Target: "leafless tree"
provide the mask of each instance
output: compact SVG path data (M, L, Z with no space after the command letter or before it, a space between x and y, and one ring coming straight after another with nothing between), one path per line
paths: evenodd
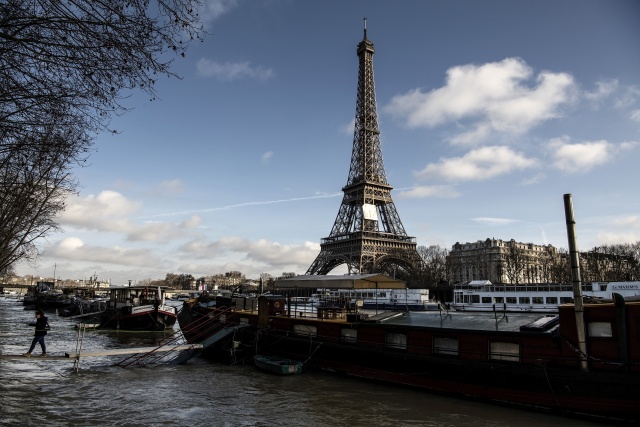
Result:
M65 196L77 188L69 170L76 164L83 164L91 150L96 133L108 129L110 118L128 111L123 101L135 90L141 90L153 99L155 95L154 82L161 76L175 76L170 67L176 55L183 56L191 41L202 39L204 33L198 19L201 0L6 0L0 3L0 169L0 194L2 198L0 234L0 270L20 260L34 260L38 253L38 240L56 229L55 215L63 209Z
M637 280L638 276L638 262L637 253L638 243L634 244L624 244L604 245L593 248L580 256L582 273L582 280L586 282L597 281L618 281Z
M76 147L70 146L67 141L75 140L77 146L83 146L82 137L77 135L80 130L69 127L59 126L57 120L65 120L55 114L51 117L52 122L43 128L42 134L33 136L44 139L36 142L29 138L25 138L20 141L15 150L10 150L0 155L0 232L0 270L10 267L20 260L33 261L38 253L37 241L57 228L54 217L64 209L65 197L75 189L76 183L70 173L71 161L76 155Z
M435 285L442 282L448 282L448 271L447 264L448 250L437 245L433 245L428 247L422 246L417 246L417 251L423 261L423 269L422 280L424 284Z
M520 279L522 278L526 268L529 263L529 258L526 250L519 248L515 241L511 239L506 252L503 256L502 264L504 273L512 284L516 284L520 283Z
M550 283L555 281L554 272L554 267L558 262L559 258L559 254L557 250L551 246L547 246L546 250L542 252L539 256L539 266L540 278L541 282L546 282Z

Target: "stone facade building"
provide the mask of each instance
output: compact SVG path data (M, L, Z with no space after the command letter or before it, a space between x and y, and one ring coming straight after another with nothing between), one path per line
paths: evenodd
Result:
M447 259L450 279L452 284L478 280L488 280L494 283L541 283L551 281L551 269L558 258L558 250L551 245L536 245L532 243L522 243L511 240L507 241L492 238L482 241L454 244Z

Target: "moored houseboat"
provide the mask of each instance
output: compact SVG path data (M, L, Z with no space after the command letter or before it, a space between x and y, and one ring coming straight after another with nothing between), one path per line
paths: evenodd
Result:
M574 304L560 305L556 319L537 319L544 316L534 313L475 313L438 311L406 312L399 316L368 318L349 313L331 318L304 316L273 310L276 300L258 297L256 312L227 307L220 325L246 325L204 353L217 358L228 357L231 350L236 361L243 351L249 359L252 351L304 362L308 369L320 369L367 379L421 388L431 391L566 415L581 416L602 420L634 423L640 421L640 343L640 302L625 302L623 297L616 296L616 303L585 304L583 314L586 336L585 351L581 351ZM215 320L216 308L208 307L208 316ZM216 334L214 327L207 334Z
M573 302L574 296L572 284L494 284L487 280L471 282L454 286L453 295L453 301L449 304L453 309L461 311L551 312L557 312L560 305ZM612 294L617 293L626 298L640 297L640 281L630 281L628 282L599 282L585 283L581 285L582 294L584 298L612 301Z
M102 312L100 324L100 328L128 330L138 330L159 331L173 327L177 319L176 308L165 304L164 294L166 287L125 286L121 287L112 287L109 292L109 299L106 303L106 309Z

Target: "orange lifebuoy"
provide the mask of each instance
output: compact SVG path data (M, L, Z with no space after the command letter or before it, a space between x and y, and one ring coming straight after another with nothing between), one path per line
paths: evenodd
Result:
M280 306L280 302L275 302L274 305L275 308L279 308Z

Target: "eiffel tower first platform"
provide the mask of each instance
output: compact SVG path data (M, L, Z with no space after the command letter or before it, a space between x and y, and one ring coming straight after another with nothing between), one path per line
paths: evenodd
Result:
M367 37L365 19L363 40L357 46L359 65L355 127L351 161L347 184L342 189L344 194L340 208L329 237L323 238L321 242L321 251L307 271L307 275L317 274L326 275L339 265L346 264L350 274L383 273L409 282L419 272L422 261L417 252L415 238L407 235L399 216L391 196L392 187L387 182L382 156L375 95L373 64L374 45Z

